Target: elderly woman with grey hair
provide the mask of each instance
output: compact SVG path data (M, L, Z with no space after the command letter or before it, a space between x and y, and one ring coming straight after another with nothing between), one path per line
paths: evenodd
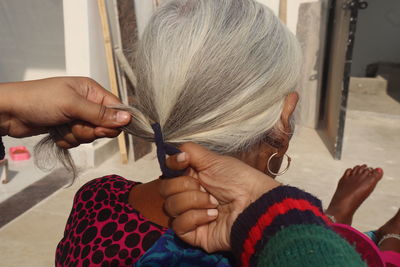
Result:
M135 91L135 103L131 106L119 106L132 114L132 122L123 129L128 133L156 144L158 157L164 177L173 177L179 175L166 167L165 155L178 152L176 147L185 142L197 143L221 155L231 155L272 177L278 176L282 160L289 166L291 160L286 154L293 129L291 119L298 100L298 95L295 90L301 67L301 52L295 37L268 8L252 0L171 0L162 4L152 17L139 43L134 66L138 82ZM162 266L176 265L179 259L191 259L190 267L203 265L228 266L230 261L222 254L208 254L180 243L168 229L170 219L163 211L164 200L160 193L160 178L143 185L115 175L96 179L86 184L77 192L64 235L57 248L56 257L56 266L129 266L133 264L146 265L161 259L167 260ZM198 196L209 206L208 216L216 217L217 200L204 192Z

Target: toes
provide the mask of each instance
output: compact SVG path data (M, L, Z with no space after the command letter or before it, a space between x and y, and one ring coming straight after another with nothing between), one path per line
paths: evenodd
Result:
M349 168L347 169L346 169L339 181L339 183L342 181L347 180L345 179L349 179L349 177L351 177L353 169Z
M358 175L360 175L365 171L363 170L367 170L367 165L363 164L364 165L361 165L358 169L356 173Z
M380 180L383 176L383 170L381 168L377 168L373 170L372 173L377 179L378 180Z
M347 169L346 170L343 175L343 177L349 177L351 174L353 169L349 168Z
M355 175L360 167L361 166L357 165L356 166L352 168L351 175Z
M365 168L362 169L361 173L364 174L372 174L374 172L374 168L370 167L366 165L365 164ZM362 168L364 166L363 164Z
M372 174L373 174L373 169L371 168L366 168L361 171L361 175L366 177Z

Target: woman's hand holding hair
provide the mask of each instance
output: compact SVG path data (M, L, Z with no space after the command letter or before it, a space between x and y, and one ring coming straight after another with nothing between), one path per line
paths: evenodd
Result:
M119 99L90 78L78 77L60 77L31 81L0 84L0 134L15 137L24 137L47 133L51 129L55 129L58 137L56 144L63 148L69 148L77 146L82 143L88 143L102 137L116 137L121 132L118 128L129 123L131 118L129 113L112 109L107 107L120 104Z
M199 145L188 143L179 147L184 153L168 158L167 163L168 167L174 169L183 169L189 165L191 167L186 176L161 181L161 193L166 199L165 210L173 219L171 223L172 228L181 239L192 245L201 247L208 252L212 252L230 249L230 234L232 226L239 214L253 202L265 193L280 185L280 183L233 157L221 156L209 151ZM214 197L204 197L203 188ZM219 202L217 209L213 209L214 198Z

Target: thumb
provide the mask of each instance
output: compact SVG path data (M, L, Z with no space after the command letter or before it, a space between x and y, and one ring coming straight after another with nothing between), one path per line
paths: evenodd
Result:
M85 121L97 126L108 128L112 128L119 127L123 126L129 123L131 119L131 115L127 112L114 109L92 102L80 96L71 107L69 113L73 118Z
M186 152L188 155L187 159L190 166L196 170L197 171L201 171L209 168L216 163L221 156L218 155L199 145L194 143L188 143L182 144L179 148L182 152Z

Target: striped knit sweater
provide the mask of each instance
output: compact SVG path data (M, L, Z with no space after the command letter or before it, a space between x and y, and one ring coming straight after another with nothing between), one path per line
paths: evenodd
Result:
M233 252L241 266L280 266L285 267L294 266L298 267L307 266L367 266L352 246L330 229L328 220L323 213L320 200L309 194L296 188L287 186L280 186L265 194L255 202L250 205L238 218L232 227L231 240Z

